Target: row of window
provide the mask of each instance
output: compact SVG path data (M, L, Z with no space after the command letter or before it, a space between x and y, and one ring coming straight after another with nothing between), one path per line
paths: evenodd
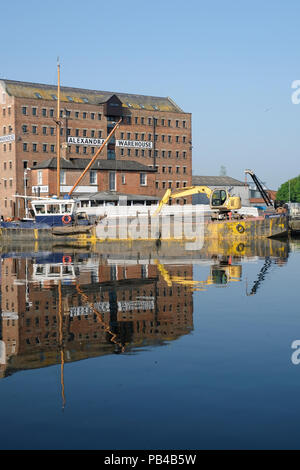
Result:
M167 173L172 174L173 170L173 167L171 166L167 166L169 167L161 166L163 167L161 169L162 173ZM180 174L180 166L176 166L175 170L176 174ZM186 174L187 172L187 167L183 166L185 167L182 167L183 174ZM158 166L157 169L159 170Z
M55 145L53 144L49 144L45 143L43 144L42 145L42 150L45 154L46 153L50 150L51 153L55 153ZM29 144L27 143L23 143L23 150L24 152L28 152L29 150ZM33 143L32 146L32 151L34 152L38 152L38 145L37 143Z
M120 140L131 140L131 138L137 141L145 141L146 136L145 133L134 133L126 132L128 133L120 132ZM181 136L177 135L175 136L161 134L161 142L165 142L172 143L174 137L176 143L180 143L182 139L182 143L187 143L187 136ZM82 137L102 138L102 130L96 130L94 129L90 130L90 136L88 136L88 129L82 129ZM55 128L47 126L42 126L42 135L55 135ZM27 124L22 124L22 131L24 135L29 132ZM32 125L32 133L36 135L37 133L37 125ZM80 129L75 129L75 137L80 137ZM72 133L72 129L67 127L67 134L69 137ZM150 132L147 136L148 141L152 140L153 136ZM155 133L154 139L157 143L159 140L159 135ZM60 128L60 134L63 136L65 132L64 128ZM3 129L3 134L7 133L5 126ZM112 138L110 142L111 142L115 139Z
M161 183L161 188L160 187L159 181L156 181L155 183L156 189L161 189L171 188L176 187L174 188L179 189L181 184L182 184L182 188L183 187L187 187L187 181L182 182L182 183L179 181L173 182L174 181L167 181L169 182L163 181ZM184 198L184 203L185 205L186 201ZM177 200L177 203L179 203L179 200ZM174 186L173 184L174 183Z
M162 119L154 118L148 117L150 118L139 117L141 118L135 117L134 119L134 123L137 124L146 125L144 124L152 125L156 125L154 126L160 125L164 127L166 126L168 127L172 127L172 121L171 119L167 119L167 120L163 118ZM185 120L175 120L175 128L180 128L182 124L182 128L187 128L187 124Z
M132 149L128 148L126 151L127 156L143 157L147 156L151 158L152 157L172 158L173 154L178 159L181 157L186 160L187 154L186 150L181 152L177 151L174 153L171 151L161 150L163 151L154 150L154 153L150 148L149 150L139 149ZM89 147L85 146L81 146L77 145L79 146L75 146L75 154L82 154L86 155L90 153L91 155L95 155L96 148L92 146L90 148L90 152L87 151ZM55 148L56 148L54 144L42 143L42 152L45 153L52 152L50 153L55 153ZM115 159L115 150L108 149L107 154L110 159ZM30 151L28 143L24 142L23 145L23 152L27 152ZM32 143L32 152L38 152L38 143ZM121 147L120 152L120 156L125 156L125 149ZM71 154L72 152L72 147L70 144L68 147L68 153ZM6 152L6 144L3 144L3 151ZM11 144L9 144L9 150L11 150Z
M102 114L93 112L81 111L73 111L64 109L60 111L60 117L66 119L72 116L73 118L78 119L87 119L89 116L91 120L102 120ZM56 117L57 110L53 108L41 108L39 111L39 108L35 106L22 106L21 109L22 114L27 116L31 114L33 116L38 116L39 114L43 117L47 117L52 118ZM158 125L172 127L173 120L169 119L161 118L162 119L148 117L148 118L135 116L134 119L134 123L144 125L146 124L151 125ZM187 128L187 124L186 120L180 120L176 119L178 120L174 120L175 126L177 128L181 127L183 128ZM5 117L6 115L6 110L5 106L2 110L2 116ZM7 107L7 115L10 116L11 114L11 107ZM114 117L108 115L107 119L110 120L115 119ZM131 123L131 119L129 115L126 122Z
M60 110L60 117L67 119L71 117L77 119L88 119L89 116L91 120L102 120L102 114L93 112L81 111ZM160 125L164 127L172 127L172 120L163 118L161 119L149 117L148 118L135 116L134 119L134 124L148 125L155 126ZM40 113L41 117L47 117L54 118L57 112L54 108L41 108ZM177 128L187 128L187 122L184 120L174 120L175 126ZM31 107L31 116L38 116L39 112L38 107ZM30 114L29 107L27 106L22 106L22 114L26 116ZM108 116L106 120L110 121L117 119L113 116ZM127 122L131 124L132 120L131 117L127 115Z
M131 140L131 136L135 138L133 139L137 141L139 140L144 141L145 139L145 135L146 134L142 133L141 134L135 133L133 136L129 131L126 135L126 140ZM161 137L161 141L170 143L174 140L171 138L174 136L170 135L166 135L162 134ZM178 143L180 142L180 136L176 134L175 138L175 142ZM125 132L121 132L120 137L121 140L124 140L125 136ZM147 137L148 141L151 141L153 136L149 132ZM187 139L186 136L182 136L182 143L187 143ZM154 136L154 140L157 142L159 140L159 136L160 135L156 134ZM140 134L140 138L139 137Z
M178 150L174 153L170 150L168 151L164 150L158 151L160 150L154 150L154 153L150 148L148 151L144 150L132 149L128 148L126 154L127 152L127 156L131 156L139 157L140 155L143 157L147 156L147 151L148 153L148 157L152 157L154 156L160 158L158 157L165 158L172 158L173 154L178 159L182 156L183 159L186 159L187 155L187 151L182 151L182 155ZM125 155L125 149L121 147L120 151L120 155L123 156Z
M83 120L84 119L87 119L89 115L91 120L96 120L94 119L100 120L102 119L102 115L101 113L97 113L91 112L89 113L85 111L81 112L78 111L74 111L74 117L78 120L81 116ZM56 110L52 108L48 109L43 107L40 111L40 115L43 117L47 117L52 118L56 117L57 110L56 112ZM22 106L22 114L26 116L30 115L35 116L39 116L39 111L37 107L31 107L31 114L28 106ZM64 118L66 119L70 117L71 115L71 111L67 110L60 110L60 118Z
M42 126L42 134L45 135L56 135L55 128L53 127L46 126ZM91 130L90 133L90 137L93 138L102 138L102 130ZM27 134L29 131L29 126L25 124L22 125L22 130L23 134ZM37 125L33 125L31 126L32 134L38 135L38 129ZM87 129L83 129L82 132L82 137L88 137L87 134ZM75 129L75 137L79 137L80 135L80 129ZM64 128L60 128L60 134L62 137L65 133L65 129ZM67 130L67 135L70 136L71 134L71 130L69 127Z
M8 149L9 153L12 149L12 145L10 142L7 146L7 144L3 144L3 152L6 152Z
M116 190L116 172L109 172L109 188L112 192ZM90 171L89 174L89 183L92 184L97 184L97 171ZM147 184L147 174L145 173L140 173L140 185L142 186L146 186ZM40 170L37 173L37 184L42 186L43 182L43 172L44 171ZM60 184L66 184L66 171L61 169L60 174ZM126 184L126 177L124 173L122 176L121 174L121 180L122 184Z
M2 116L5 117L6 115L6 108L2 108ZM8 107L7 110L7 115L10 116L11 114L11 107Z
M3 162L3 169L6 170L9 168L10 169L12 169L13 165L12 161L6 162L7 161ZM8 162L8 166L7 164Z
M3 179L3 184L4 188L7 188L9 185L10 189L13 185L13 180L11 177L9 180L5 179Z
M11 133L13 129L11 125L9 125L8 128L8 134L12 134ZM3 126L3 135L6 135L6 126Z

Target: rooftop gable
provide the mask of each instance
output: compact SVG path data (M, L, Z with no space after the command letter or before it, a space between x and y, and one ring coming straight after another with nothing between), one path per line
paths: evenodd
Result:
M142 109L154 111L166 111L180 113L184 111L169 97L160 97L134 94L103 91L85 89L61 86L60 91L60 98L62 102L72 102L76 103L97 105L105 103L115 95L122 103L122 107L130 109ZM37 99L50 100L55 101L57 98L57 86L54 85L26 82L2 79L0 81L9 95L21 98Z
M245 186L245 183L228 176L209 176L196 175L192 176L192 185L217 186Z

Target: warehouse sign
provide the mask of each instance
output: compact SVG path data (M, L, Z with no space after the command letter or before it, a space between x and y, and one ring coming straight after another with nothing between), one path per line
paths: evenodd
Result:
M49 188L48 185L43 186L39 185L41 186L32 186L32 194L37 194L38 192L43 193L47 193L49 192Z
M15 134L7 134L9 135L0 136L0 143L3 143L15 141Z
M116 146L119 147L133 148L148 149L152 149L153 145L154 144L150 141L140 141L122 140L116 140Z
M84 145L99 146L103 144L104 143L104 139L91 138L87 138L75 137L69 136L68 139L68 144Z
M153 310L155 306L153 298L150 300L146 300L124 301L117 301L118 311L125 312L135 310ZM110 303L108 302L96 302L94 305L94 309L88 306L78 306L70 308L70 316L73 317L84 315L88 315L94 313L95 308L99 313L109 313L111 308Z

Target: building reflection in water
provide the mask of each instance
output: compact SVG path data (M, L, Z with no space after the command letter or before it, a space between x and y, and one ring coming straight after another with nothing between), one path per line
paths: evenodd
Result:
M137 349L157 344L161 345L190 333L193 329L193 292L207 290L211 285L223 287L242 280L242 261L246 260L240 256L207 254L188 260L162 257L128 258L121 259L87 253L67 254L40 252L41 253L2 255L1 272L1 304L0 357L0 378L20 370L33 369L61 363L62 377L64 363L114 353L134 353ZM252 287L244 293L251 296L256 293L272 263L285 264L288 252L280 246L280 256L266 256L264 265ZM193 267L196 263L209 264L209 273L205 279L194 280Z
M11 257L2 259L1 274L2 278L0 364L2 377L19 370L38 368L62 362L61 350L64 351L64 361L74 361L90 357L122 352L133 352L136 348L154 344L162 344L189 333L193 328L193 293L188 284L193 278L193 265L167 265L169 276L187 281L187 285L176 283L170 285L166 283L156 264L141 261L129 264L104 261L86 256L76 256L75 260L61 254L33 258Z

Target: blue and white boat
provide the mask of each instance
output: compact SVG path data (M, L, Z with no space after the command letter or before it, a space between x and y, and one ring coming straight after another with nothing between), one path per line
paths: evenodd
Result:
M30 217L27 215L24 219L0 221L0 225L1 235L5 237L24 237L28 239L32 233L34 239L41 238L36 234L39 233L44 238L52 237L53 235L62 236L82 235L90 232L93 226L84 212L75 212L79 202L73 199L67 199L49 198L47 199L39 199L31 201Z

